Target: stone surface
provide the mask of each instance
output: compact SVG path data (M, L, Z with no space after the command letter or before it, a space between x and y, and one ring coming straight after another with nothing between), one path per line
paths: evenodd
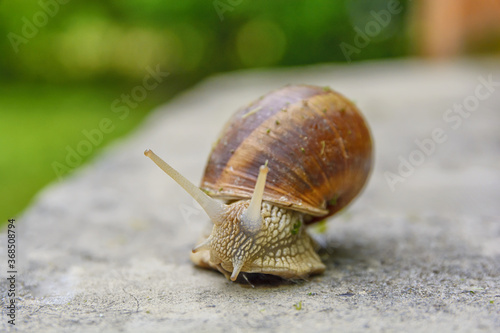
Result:
M391 331L440 332L500 331L500 84L481 88L481 78L500 82L500 67L497 61L480 60L435 64L416 61L401 61L234 73L208 79L158 110L128 138L113 145L70 177L45 189L29 209L17 219L18 263L16 330L36 332L69 331L73 332L244 331L317 331L384 332ZM207 224L207 218L184 192L143 155L144 148L151 148L194 182L199 181L212 143L232 112L264 93L288 83L327 85L353 99L364 113L371 126L376 146L376 166L366 190L345 212L329 220L327 232L316 237L328 248L323 256L328 270L322 275L287 284L250 286L227 281L221 274L193 267L189 260L189 251ZM434 132L447 138L428 155L418 152L415 140L429 140ZM390 188L385 172L397 173L401 158L422 164L411 170L402 168L403 177ZM469 116L445 119L449 108L465 103L472 110ZM2 308L5 309L7 283L2 279ZM0 330L11 329L3 310ZM6 236L4 232L0 237L4 254ZM1 259L2 275L6 272L6 259Z

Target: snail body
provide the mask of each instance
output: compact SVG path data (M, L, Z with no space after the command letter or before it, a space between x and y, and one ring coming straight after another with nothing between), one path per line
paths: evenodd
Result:
M304 227L334 214L346 206L361 190L366 182L372 166L372 142L370 132L360 112L353 103L341 95L327 88L305 85L285 87L271 92L236 112L224 128L208 159L201 185L202 192L150 151L145 154L150 157L192 195L206 211L214 224L211 234L194 248L191 258L196 265L217 269L234 281L240 272L272 274L285 278L299 278L323 272L325 268L314 248L314 243Z

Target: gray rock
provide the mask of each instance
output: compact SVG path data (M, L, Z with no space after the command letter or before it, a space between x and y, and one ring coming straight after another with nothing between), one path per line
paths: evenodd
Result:
M304 68L234 73L208 79L158 110L130 136L106 149L90 163L67 178L46 188L32 205L17 221L18 263L16 329L36 332L69 331L73 332L246 331L385 332L389 331L440 332L500 331L500 85L482 89L478 76L500 83L500 66L493 61L481 60L448 64L411 61L364 63L348 66L323 65ZM151 148L195 183L199 182L210 148L223 124L234 111L264 93L288 83L304 83L329 86L356 101L371 126L376 146L376 166L366 190L347 210L329 221L327 233L316 236L328 247L324 255L327 271L322 275L289 284L251 287L227 281L221 274L194 267L189 260L189 252L207 223L207 217L182 190L143 155L145 148ZM431 154L418 153L415 140L429 139L438 127L447 140L436 144ZM390 187L385 172L399 173L400 157L418 164ZM470 115L446 122L443 118L449 108L469 102ZM6 306L8 284L2 279L2 308ZM11 328L4 310L1 325L2 329ZM484 99L473 105L477 88ZM119 127L120 119L110 112L109 118ZM2 273L7 272L5 255L1 262ZM7 236L3 233L0 238L3 245Z

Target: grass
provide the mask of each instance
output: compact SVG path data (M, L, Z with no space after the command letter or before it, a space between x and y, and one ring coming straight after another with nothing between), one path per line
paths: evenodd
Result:
M152 108L168 99L173 93L168 94L160 91L154 91L123 119L118 118L120 114L112 112L111 103L125 93L129 93L133 86L104 84L92 85L46 85L0 82L0 219L0 225L4 225L8 218L16 218L33 199L37 192L49 183L58 179L53 167L54 161L66 165L67 146L76 149L79 143L86 139L81 131L99 129L99 122L104 118L109 118L114 126L114 130L104 135L102 142L92 147L91 153L83 158L82 165L109 143L127 133L139 124L144 117Z

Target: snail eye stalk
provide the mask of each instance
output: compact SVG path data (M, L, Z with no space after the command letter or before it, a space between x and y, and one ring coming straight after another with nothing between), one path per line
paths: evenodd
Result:
M261 228L262 223L261 208L266 182L267 175L269 171L266 160L266 164L261 166L259 170L259 173L255 187L254 192L251 199L249 207L244 211L241 217L241 224L243 228L247 231L251 233L257 233Z
M143 153L148 157L175 181L193 198L200 204L214 224L218 225L222 224L225 207L225 205L210 197L168 164L149 149L148 149Z

